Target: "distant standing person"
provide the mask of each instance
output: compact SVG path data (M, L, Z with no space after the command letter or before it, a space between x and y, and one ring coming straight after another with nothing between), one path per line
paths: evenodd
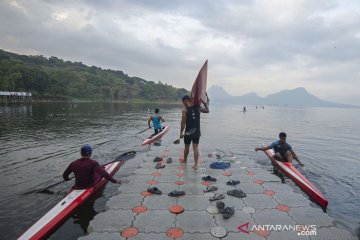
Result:
M180 138L184 137L184 142L185 146L184 151L184 158L183 163L186 163L189 152L189 148L192 141L193 146L194 156L194 162L193 169L197 170L198 164L198 146L201 134L200 127L200 113L209 113L209 110L205 102L203 107L198 105L194 105L189 95L185 95L182 99L185 108L182 111L182 118L181 123ZM185 129L185 134L183 133Z
M159 115L159 110L157 107L155 110L155 114L151 116L150 117L148 120L148 125L150 129L151 127L150 123L152 120L154 129L155 134L156 134L161 131L162 127L161 129L161 122L159 121L165 122L162 117L162 116Z
M246 111L246 107L244 105L243 110L244 114Z
M269 149L274 149L275 155L274 153L274 158L279 161L284 162L288 162L292 163L293 158L294 159L301 165L299 166L304 166L304 165L299 159L293 149L291 145L286 142L286 138L287 136L285 132L280 132L279 136L279 140L273 142L268 146L255 148L255 151L265 151Z
M73 172L75 176L75 182L74 189L84 189L89 188L97 184L101 179L103 177L109 181L120 184L124 181L116 180L109 175L103 167L101 167L97 161L90 159L92 152L92 147L89 145L84 145L81 149L81 158L71 163L63 173L63 178L66 182L70 180L69 175Z

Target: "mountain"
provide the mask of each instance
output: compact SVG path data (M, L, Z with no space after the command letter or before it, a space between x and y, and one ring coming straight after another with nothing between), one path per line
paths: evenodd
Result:
M236 97L237 101L241 101L245 103L251 104L252 103L261 102L262 100L263 99L256 94L257 93L252 92L251 93L245 94L246 95Z
M210 99L211 98L213 101L213 98L217 100L218 101L232 100L234 97L225 91L222 87L215 85L214 85L210 87L207 92Z
M302 88L295 88L297 89L289 90L284 90L274 94L269 95L264 99L266 103L276 105L281 105L300 106L324 106L328 104L315 96L307 92L306 89Z
M290 90L284 90L277 93L271 94L265 97L260 97L255 93L250 93L240 96L233 96L227 93L222 87L218 86L211 86L208 90L208 94L210 99L212 100L212 104L257 104L276 105L280 106L301 107L360 107L346 104L335 103L321 100L321 99L309 93L306 89L301 87Z
M233 96L228 93L220 86L214 85L209 88L207 92L209 97L210 98L212 102L235 103L252 104L257 104L262 102L262 98L260 97L255 93L249 93L242 96Z

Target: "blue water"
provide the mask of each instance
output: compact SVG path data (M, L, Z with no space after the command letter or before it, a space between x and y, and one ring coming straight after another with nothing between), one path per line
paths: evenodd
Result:
M141 105L98 103L62 104L48 103L44 104L34 104L30 107L8 107L0 106L0 235L6 239L13 239L20 234L39 217L60 200L68 190L71 184L58 185L54 190L55 194L50 195L38 194L22 195L27 190L48 185L60 180L62 172L70 162L79 157L79 147L84 143L89 143L95 146L93 157L103 163L111 161L123 151L134 149L146 152L146 148L140 147L141 143L151 131L145 132L136 136L136 133L146 128L149 115L157 105ZM263 109L257 109L253 106L246 106L248 111L243 113L243 106L232 106L228 107L212 106L210 114L202 114L202 137L200 141L200 149L205 153L218 149L228 152L244 152L252 159L262 164L267 169L271 165L263 152L255 153L254 148L275 141L280 131L286 131L288 140L306 167L304 174L329 200L328 214L336 220L337 225L356 234L360 219L360 189L359 185L360 143L360 129L357 124L360 120L360 109L318 108L284 108L267 106ZM162 144L171 147L173 141L178 138L181 113L181 105L160 106L162 115L171 129L162 140ZM75 219L69 219L50 239L72 239L84 235L83 228L86 229L86 223L82 225ZM90 209L96 212L102 211L106 200L114 194L116 186L109 184L104 193Z

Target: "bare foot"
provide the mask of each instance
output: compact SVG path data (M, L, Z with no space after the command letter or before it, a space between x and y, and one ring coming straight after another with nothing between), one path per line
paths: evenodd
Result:
M181 162L179 163L186 164L187 162L187 160L182 159L178 160Z
M192 168L195 170L197 170L198 166L196 165L195 164Z

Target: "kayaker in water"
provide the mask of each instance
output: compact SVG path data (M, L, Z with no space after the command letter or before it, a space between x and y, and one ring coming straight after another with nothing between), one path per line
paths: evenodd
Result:
M184 137L184 142L185 146L184 151L184 160L181 162L186 163L189 152L189 148L192 141L193 144L194 158L194 162L193 169L197 170L198 164L198 148L199 140L201 135L200 128L200 113L210 113L206 103L204 103L204 108L198 105L194 105L189 95L185 95L182 99L182 101L185 107L182 112L181 128L180 133L180 138ZM185 129L185 134L183 133Z
M71 163L63 173L63 177L65 181L69 181L69 175L73 172L75 176L75 182L74 189L85 189L93 186L100 181L102 177L114 183L120 184L124 181L113 179L106 171L103 167L101 167L97 161L90 159L92 152L92 147L89 145L84 145L81 149L81 158Z
M279 140L272 142L270 145L261 147L255 148L255 151L265 151L269 149L274 149L275 155L274 153L274 158L279 161L292 163L293 158L294 159L301 165L299 166L304 166L304 165L299 159L293 149L291 145L286 142L286 138L287 136L285 132L280 132L279 136Z
M155 133L156 134L161 131L161 122L159 121L165 122L162 117L163 116L157 115L159 114L159 110L157 107L155 110L155 114L151 116L150 117L148 120L148 125L150 129L151 127L150 123L152 120L153 124L153 125Z

